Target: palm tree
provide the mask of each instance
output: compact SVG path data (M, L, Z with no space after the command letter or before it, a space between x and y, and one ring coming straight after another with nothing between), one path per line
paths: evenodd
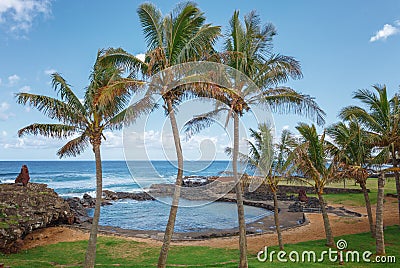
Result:
M385 178L385 174L383 171L378 178L378 192L377 197L376 218L376 254L379 255L384 255L386 254L385 250L384 233L383 222L384 210L383 212L384 206L384 192Z
M84 267L95 267L96 247L102 192L102 167L100 146L106 130L117 130L131 123L139 116L144 113L150 112L153 107L151 96L147 94L139 101L132 105L128 106L132 94L139 92L142 82L130 77L122 77L122 70L112 65L103 62L108 53L121 52L120 49L99 50L90 78L90 83L85 92L84 101L80 101L64 78L58 73L52 74L52 83L54 90L58 93L59 99L46 96L27 93L16 93L17 103L34 107L50 118L61 122L54 124L45 124L35 123L18 130L18 136L30 134L62 139L73 137L56 153L60 158L80 155L90 144L95 155L96 171L96 198L94 214L89 238Z
M282 176L285 171L284 169L287 157L296 144L294 137L289 130L283 130L278 144L272 144L273 140L273 136L269 127L265 123L261 123L258 131L250 129L251 137L256 141L254 142L247 140L250 148L249 155L240 154L240 158L250 165L252 167L257 169L260 174L264 177L263 180L268 186L273 194L274 204L274 218L280 250L284 249L283 241L279 221L279 209L277 195L278 185ZM226 152L230 155L232 153L232 149L227 147Z
M239 18L239 12L235 11L230 21L230 27L225 40L225 51L211 55L208 60L222 63L236 70L238 76L245 75L253 84L244 83L239 79L227 79L233 83L227 93L226 88L221 89L213 88L214 91L221 90L228 94L218 100L227 105L223 107L219 106L213 111L197 116L187 123L185 127L187 133L194 134L200 131L214 122L210 117L217 117L222 112L228 112L227 122L233 117L233 137L232 168L235 182L239 182L237 161L239 153L239 118L249 111L252 105L270 105L273 111L285 113L290 112L315 118L318 124L324 124L324 113L310 96L301 94L290 88L277 86L278 84L286 82L291 78L297 79L302 77L299 63L292 57L272 54L272 38L277 32L272 24L268 24L262 27L259 16L253 11L244 17L244 25ZM238 210L240 259L239 267L247 267L247 249L242 190L239 183L235 187Z
M304 176L306 179L295 178L296 179L313 186L317 194L321 208L327 242L326 245L330 247L334 247L334 240L327 212L325 206L326 205L323 197L324 187L330 182L336 179L335 177L337 173L337 164L334 160L328 165L329 150L325 138L325 133L319 136L314 125L310 126L304 123L299 123L296 128L302 137L302 143L298 145L289 158L288 163L292 163L292 170Z
M220 27L204 23L206 19L203 12L192 1L179 4L170 14L163 16L160 10L150 3L141 4L137 10L147 46L146 58L144 62L129 54L117 53L108 58L123 66L127 66L131 69L140 69L145 77L169 75L168 70L175 66L192 61L197 61L203 59L205 54L210 54L213 50L213 46L217 38L220 34ZM166 228L162 247L160 253L158 263L158 267L165 267L172 237L179 203L180 189L183 179L183 157L178 127L175 115L175 109L181 99L186 93L187 87L174 88L167 85L158 85L155 93L161 95L164 102L164 109L169 117L173 135L177 159L178 168L173 199ZM170 83L174 78L168 77L167 79Z
M399 115L400 111L399 99L399 95L395 94L391 99L388 99L387 90L385 85L373 85L374 92L366 89L357 90L352 97L362 102L366 107L366 109L356 106L348 106L341 110L340 115L343 119L356 118L371 137L371 145L380 151L378 155L374 157L374 161L381 164L391 162L395 176L399 208L399 222L400 220L400 186L398 166L398 157L400 146L399 142L400 134L400 119ZM384 250L383 238L383 221L378 222L378 218L383 220L383 215L377 215L376 230L377 253L381 254ZM384 178L380 178L378 181L378 198L384 198L379 193L383 193L384 189L380 189L379 187L384 187ZM383 213L383 200L377 200L377 213Z
M371 205L368 192L366 185L369 174L367 168L367 161L371 159L372 147L369 143L370 141L368 134L364 131L359 123L353 119L349 121L348 125L342 122L337 123L329 127L326 131L328 135L332 138L334 142L331 146L331 154L337 157L341 164L341 168L337 175L346 178L353 178L360 186L363 192L372 237L375 237L375 226L373 221Z

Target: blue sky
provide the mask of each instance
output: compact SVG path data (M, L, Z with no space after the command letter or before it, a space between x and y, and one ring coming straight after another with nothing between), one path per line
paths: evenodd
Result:
M9 0L0 0L0 160L57 159L55 153L62 142L45 138L28 136L19 139L16 134L18 129L34 122L51 122L36 111L16 104L13 94L22 91L50 95L54 94L50 84L50 73L56 71L61 73L81 97L98 49L109 47L121 47L134 54L145 53L145 45L136 10L141 1L124 0L114 1L99 0L95 1ZM319 104L327 112L327 125L337 121L337 114L340 108L353 103L351 93L356 89L367 88L376 83L386 84L391 95L399 89L400 81L399 67L400 57L400 1L210 1L196 1L206 15L208 22L222 26L224 31L234 10L239 9L242 15L252 10L257 10L263 22L272 22L279 32L274 41L274 52L292 56L301 61L304 79L286 84L301 92L314 96ZM103 147L103 159L123 159L121 133L106 133L107 140ZM220 145L216 150L217 158L223 158L222 149L227 142L224 131L216 126L216 132L210 130L188 143L188 148L194 148L206 138ZM298 121L311 122L303 118L291 115L280 116L274 115L278 133L283 127L293 129ZM171 1L152 1L166 14L178 3ZM141 134L152 138L156 149L161 132L154 127ZM92 159L92 154L89 150L78 159ZM155 150L150 157L156 158L161 154ZM189 159L196 158L195 153L188 152ZM160 122L164 121L160 113Z

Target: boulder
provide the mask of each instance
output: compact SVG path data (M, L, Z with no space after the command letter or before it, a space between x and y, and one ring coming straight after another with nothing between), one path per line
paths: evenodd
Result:
M23 244L23 238L29 233L36 229L59 224L71 224L74 220L74 216L71 212L69 205L51 189L45 184L30 183L25 187L19 184L0 184L0 252L7 253L12 253L17 252Z
M84 207L82 203L80 198L76 197L72 198L70 198L66 199L67 204L68 203L71 210L74 215L74 223L80 224L86 222L92 223L92 218L88 216L87 209L88 208Z

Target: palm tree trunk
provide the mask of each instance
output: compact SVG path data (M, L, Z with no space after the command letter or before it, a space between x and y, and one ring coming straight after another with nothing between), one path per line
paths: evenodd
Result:
M396 184L396 190L398 202L398 206L399 222L399 229L400 227L400 178L399 173L396 169L394 172ZM393 167L396 168L398 167L397 159L395 156L392 158L393 163Z
M234 125L234 139L232 161L232 166L234 177L236 184L235 188L237 204L238 213L239 231L239 239L240 257L239 268L248 268L247 253L246 228L246 226L244 213L243 198L241 184L238 175L238 168L237 163L238 165L239 145L239 118L237 113L233 113Z
M384 233L383 226L383 217L384 195L385 175L383 172L382 174L378 179L378 194L377 198L376 217L376 254L379 255L385 255Z
M172 203L170 210L169 217L164 236L163 244L160 253L158 261L158 267L162 268L166 267L166 263L174 229L175 222L179 204L180 193L183 179L183 157L178 128L173 108L171 99L167 99L167 106L170 119L171 126L173 134L178 164L178 169L173 198Z
M94 214L90 234L85 259L84 268L92 268L95 266L96 252L96 248L98 229L98 225L100 217L100 211L102 199L102 167L100 149L100 143L101 137L93 142L93 150L95 155L96 171L96 197Z
M278 239L279 246L280 250L284 250L284 248L281 231L279 220L279 212L277 195L276 191L273 191L274 205L274 217L275 223Z
M375 226L373 220L371 205L371 203L369 197L368 190L367 190L365 182L360 182L360 186L364 195L365 203L368 217L370 228L371 233L372 237L376 238L376 231Z
M318 190L318 194L319 204L320 204L323 218L325 232L326 234L326 239L327 241L326 246L331 247L335 246L334 245L334 240L331 228L329 218L325 207L325 203L322 195Z

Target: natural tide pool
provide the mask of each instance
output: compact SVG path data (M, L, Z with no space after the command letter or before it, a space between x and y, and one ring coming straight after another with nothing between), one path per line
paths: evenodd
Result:
M126 229L139 230L155 230L164 231L168 220L170 206L166 204L172 201L170 198L164 197L154 201L146 201L124 200L115 201L112 205L102 207L101 212L100 225L118 227ZM175 232L191 232L202 231L208 229L230 229L238 226L237 215L237 208L236 203L222 202L215 202L203 205L204 201L196 201L180 199L180 203L181 207L179 207L175 226ZM273 215L271 211L261 208L249 206L245 206L245 213L246 223L252 222L269 215ZM89 209L89 215L93 217L93 209Z

